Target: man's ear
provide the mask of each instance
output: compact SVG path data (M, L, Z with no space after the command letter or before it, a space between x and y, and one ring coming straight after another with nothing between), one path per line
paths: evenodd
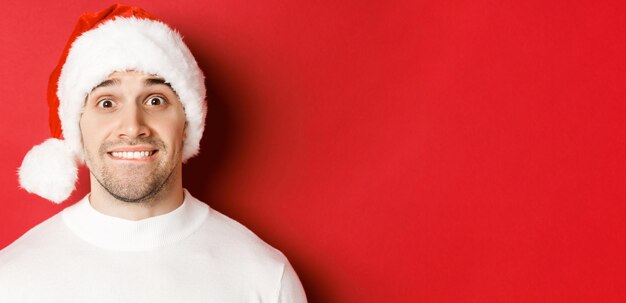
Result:
M89 94L87 94L84 99L83 106L81 110L80 115L78 122L80 137L81 150L85 149L84 148L83 136L82 129L82 117L88 100Z
M81 124L82 120L82 112L81 115L79 119L79 123L78 123L80 135L80 147L81 145L80 153L81 154L77 155L78 161L82 164L86 164L85 158L84 155L85 155L84 142Z
M187 129L188 123L186 119L185 122L185 123L183 131L183 142L185 142L187 138Z

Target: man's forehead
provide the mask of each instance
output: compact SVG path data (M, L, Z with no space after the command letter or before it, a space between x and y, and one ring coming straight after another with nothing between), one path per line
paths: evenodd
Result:
M136 76L143 77L143 85L146 86L164 85L168 86L171 90L175 92L171 85L163 78L157 75L140 73L140 72L129 71L127 72L116 72L112 73L109 77L94 87L92 90L93 91L99 88L116 86L120 86L122 83L122 78L132 76Z

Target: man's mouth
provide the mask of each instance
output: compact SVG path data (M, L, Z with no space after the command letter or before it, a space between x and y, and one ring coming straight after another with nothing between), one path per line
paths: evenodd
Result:
M143 151L118 151L108 152L109 155L116 159L133 160L138 160L147 159L156 153L157 153L157 150L145 150Z

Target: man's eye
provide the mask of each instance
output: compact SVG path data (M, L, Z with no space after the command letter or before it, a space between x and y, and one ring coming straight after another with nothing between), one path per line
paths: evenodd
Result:
M109 99L104 99L99 101L98 100L97 106L101 108L111 108L115 106L116 104L115 102Z
M166 102L165 98L158 96L151 96L147 101L147 105L152 106L157 106L166 104Z

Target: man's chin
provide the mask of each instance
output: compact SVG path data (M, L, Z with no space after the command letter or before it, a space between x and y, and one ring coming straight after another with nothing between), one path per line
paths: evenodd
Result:
M159 191L161 187L155 186L151 186L150 188L138 187L133 187L126 184L121 185L117 184L115 185L105 185L104 187L107 192L113 197L118 200L123 202L134 203L139 203L148 201L156 195Z

